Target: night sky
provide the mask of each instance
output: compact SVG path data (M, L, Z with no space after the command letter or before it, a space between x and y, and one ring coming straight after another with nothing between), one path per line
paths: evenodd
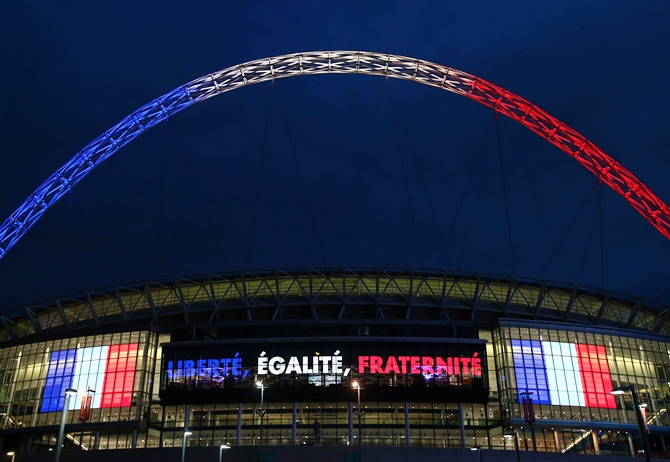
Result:
M417 84L368 76L333 75L292 78L246 87L197 104L141 136L91 173L53 207L0 262L0 310L5 311L58 296L151 280L244 270L341 267L421 268L473 272L574 284L670 305L670 243L619 197L571 158L515 122L495 117L493 111L465 98ZM435 62L482 77L524 97L577 130L636 175L668 204L670 200L670 113L665 106L670 102L670 2L640 1L310 2L67 2L11 0L0 4L0 154L2 158L0 218L4 221L37 186L98 135L147 102L199 76L254 59L303 51L356 50L398 54Z

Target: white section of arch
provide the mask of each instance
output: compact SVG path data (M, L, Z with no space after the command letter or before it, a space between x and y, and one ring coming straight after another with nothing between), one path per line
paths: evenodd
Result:
M324 51L291 54L260 59L233 66L198 78L175 89L141 107L96 138L39 186L0 226L0 260L48 209L93 169L143 132L193 104L244 86L286 77L315 74L367 74L407 80L438 88L470 98L518 121L570 155L621 195L667 238L670 238L670 218L667 206L628 171L574 130L522 98L498 86L470 74L438 64L404 56L369 52L343 51Z

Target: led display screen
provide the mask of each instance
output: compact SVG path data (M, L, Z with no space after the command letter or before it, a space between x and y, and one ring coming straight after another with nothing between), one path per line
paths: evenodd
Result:
M539 404L582 406L602 408L616 408L615 397L609 393L613 388L605 346L535 340L515 340L511 342L520 403L525 391L532 392L533 402Z
M111 346L93 347L55 351L51 352L49 366L41 405L40 412L63 411L65 390L69 388L74 388L82 395L88 390L93 391L91 401L91 408L105 408L121 406L127 406L131 405L138 348L138 343ZM68 410L80 409L83 401L78 399L70 399Z
M72 383L72 387L82 393L88 390L93 390L97 392L92 394L92 400L91 407L96 408L100 407L101 396L100 392L102 388L104 380L106 359L108 355L108 346L84 348L72 351L77 351L77 360L75 366L75 371ZM81 400L72 399L69 405L69 410L78 409L81 404Z
M512 340L512 348L517 381L517 385L519 396L519 402L524 398L523 393L529 393L534 403L541 404L551 404L548 386L547 373L544 358L542 354L542 345L540 341L528 340Z
M616 408L616 403L615 398L610 392L612 388L611 374L609 368L605 347L603 346L580 344L575 344L580 367L582 373L581 378L585 397L586 405L590 407L609 408Z
M61 411L64 406L64 400L65 390L71 387L74 378L75 364L77 350L63 350L51 352L49 365L40 412L46 412Z
M543 349L547 372L551 403L556 405L585 406L583 388L580 373L579 363L577 359L575 344L556 342L542 342Z
M173 404L203 402L243 402L257 399L256 381L263 381L266 389L265 399L281 401L316 400L333 402L351 399L351 383L355 381L360 383L368 397L381 401L395 401L416 400L440 402L486 402L488 396L485 341L477 339L466 341L389 341L349 339L331 340L294 339L290 341L276 340L261 342L232 342L226 341L204 342L197 345L163 344L160 398L164 402Z
M138 344L124 344L110 346L107 360L107 364L104 383L102 389L101 403L100 407L105 408L123 406L130 406L132 401L132 395L138 348Z

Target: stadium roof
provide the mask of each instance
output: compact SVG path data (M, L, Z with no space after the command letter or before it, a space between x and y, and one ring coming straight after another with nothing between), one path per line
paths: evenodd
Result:
M477 274L457 274L451 272L337 268L218 274L117 287L58 298L18 309L1 317L0 342L35 339L45 335L74 335L91 328L152 326L157 330L177 325L198 327L266 321L335 320L439 321L449 323L494 326L499 318L545 322L558 322L642 331L662 335L670 334L669 307L648 304L643 301L586 290L571 286Z

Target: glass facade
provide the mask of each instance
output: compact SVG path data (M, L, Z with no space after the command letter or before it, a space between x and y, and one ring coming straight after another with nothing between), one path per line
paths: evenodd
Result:
M33 428L42 430L34 432L26 443L29 447L54 446L56 434L52 430L60 421L64 409L65 389L76 389L79 393L69 400L67 423L72 424L77 423L81 430L69 437L74 444L86 449L100 447L96 439L100 436L96 429L103 423L113 423L118 427L135 425L148 415L151 400L150 373L155 365L156 335L146 332L127 332L56 340L2 349L0 356L2 428L10 430ZM105 448L114 440L113 447L131 447L132 443L123 433L116 432L105 435Z
M647 427L669 427L670 421L666 408L670 403L669 379L670 365L670 344L648 336L630 336L603 331L592 331L563 325L523 326L505 325L493 332L499 386L501 391L500 403L505 421L514 424L523 435L523 444L527 445L534 433L537 450L632 454L641 448L632 392L635 391L642 406L642 419ZM665 437L654 438L652 433L652 442L657 452L665 452ZM611 394L616 389L623 391L620 395ZM532 410L527 406L532 400Z
M477 339L383 338L362 342L360 338L267 339L246 342L178 342L171 334L140 331L95 335L9 346L0 350L0 421L2 439L18 440L23 451L47 450L55 445L60 417L67 411L66 444L88 450L181 446L185 429L194 433L187 439L190 446L247 445L346 445L468 447L530 451L632 455L641 449L631 389L638 392L654 452L666 451L663 427L670 428L669 403L670 344L660 337L632 335L622 331L591 330L566 324L515 323L502 320L496 328L479 330ZM77 389L66 410L64 390ZM468 367L455 368L455 358L468 358ZM618 388L628 392L617 396L609 392ZM314 421L319 422L320 434L315 433ZM474 367L474 356L482 361ZM263 391L255 383L263 382Z

